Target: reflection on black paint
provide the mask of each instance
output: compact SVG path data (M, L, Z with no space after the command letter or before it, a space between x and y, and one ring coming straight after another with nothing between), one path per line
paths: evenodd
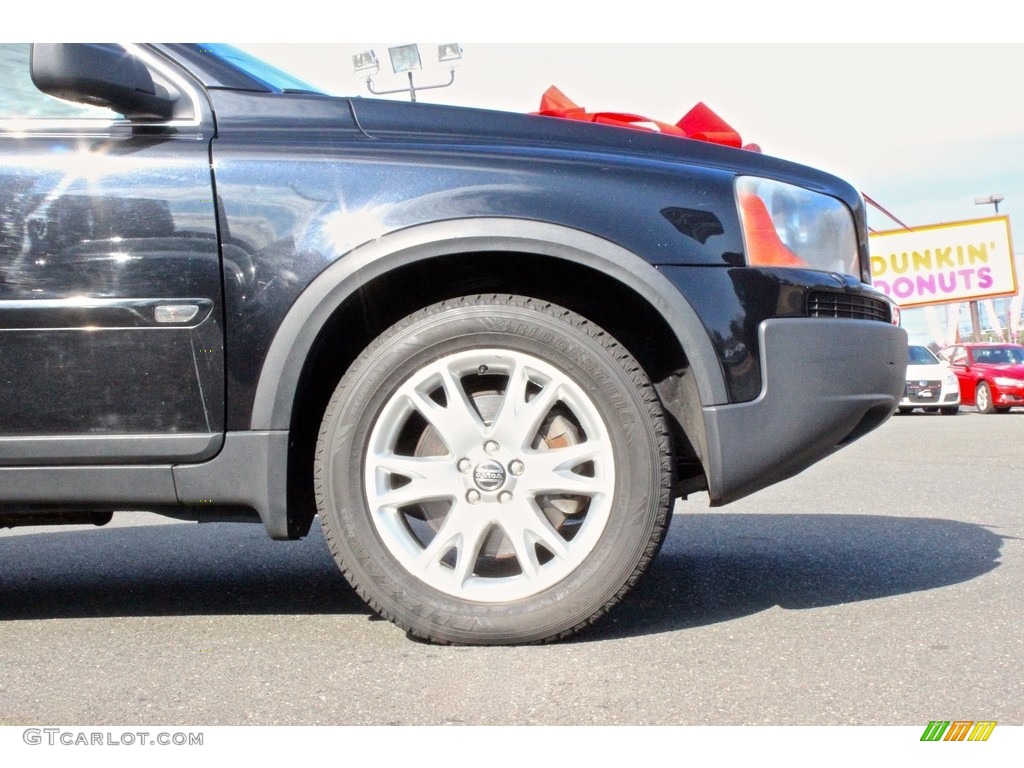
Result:
M106 142L90 142L68 132L66 136L0 136L0 345L0 436L29 438L73 434L95 435L205 433L222 431L224 421L224 374L221 275L210 181L208 146L201 142L168 142L128 135ZM206 319L194 327L157 323L154 307L165 302L206 306Z
M712 237L724 234L724 228L718 217L713 213L707 210L676 207L666 207L661 210L661 214L681 233L695 240L703 245Z

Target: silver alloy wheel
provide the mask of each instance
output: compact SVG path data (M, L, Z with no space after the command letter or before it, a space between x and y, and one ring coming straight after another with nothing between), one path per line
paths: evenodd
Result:
M988 414L994 412L990 390L988 386L985 382L981 382L977 385L976 392L976 407L979 412Z
M588 558L606 526L614 503L615 460L608 428L590 396L567 374L538 357L518 351L486 348L451 353L416 370L387 400L372 427L363 467L364 492L371 521L388 551L409 574L444 594L481 603L504 603L532 596L563 580Z

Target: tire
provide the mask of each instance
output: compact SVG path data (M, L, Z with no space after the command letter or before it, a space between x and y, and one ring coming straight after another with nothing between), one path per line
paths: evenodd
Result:
M994 406L989 385L985 382L979 382L976 387L975 398L976 409L981 413L988 414L995 413L997 409Z
M945 407L941 408L941 412L943 415L952 416L958 415L959 411L959 406L953 406L951 407Z
M898 407L897 412L900 415L904 415L908 414L912 412L913 408L909 407Z
M671 517L673 465L665 416L650 381L628 352L604 331L564 308L518 296L474 296L436 304L397 323L370 345L342 378L325 412L314 462L316 499L327 541L344 576L375 611L416 637L438 643L491 644L542 642L564 638L592 624L625 596L657 554Z

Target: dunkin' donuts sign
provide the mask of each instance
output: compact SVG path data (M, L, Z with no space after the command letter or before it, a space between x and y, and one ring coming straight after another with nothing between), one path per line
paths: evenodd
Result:
M990 218L874 233L869 237L872 283L904 308L956 301L965 301L1017 294L1018 290L1008 216Z

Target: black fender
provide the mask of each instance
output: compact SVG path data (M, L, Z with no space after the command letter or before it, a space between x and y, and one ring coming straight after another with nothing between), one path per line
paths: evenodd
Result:
M728 403L728 396L722 371L708 335L694 309L665 276L644 259L614 243L579 230L542 222L497 218L476 218L431 223L400 230L360 246L330 265L310 283L289 310L272 341L262 367L253 403L250 430L289 430L300 375L315 340L334 312L369 282L391 270L431 258L474 251L495 251L526 252L570 261L602 271L639 294L664 317L687 355L702 406Z
M688 436L696 443L707 446L706 407L729 402L724 375L708 335L693 307L671 282L649 262L614 243L572 228L533 221L496 218L478 218L431 223L397 231L360 246L330 265L310 283L289 310L272 341L260 373L248 432L229 434L218 471L243 477L247 504L256 509L272 538L289 538L287 472L290 445L288 437L301 374L314 343L335 312L367 284L390 271L420 261L468 252L524 252L573 262L604 272L641 296L664 317L686 355L703 412L686 419L690 429L701 429L701 434ZM197 481L193 495L211 479L209 473L188 469L174 473L180 486L188 478Z

